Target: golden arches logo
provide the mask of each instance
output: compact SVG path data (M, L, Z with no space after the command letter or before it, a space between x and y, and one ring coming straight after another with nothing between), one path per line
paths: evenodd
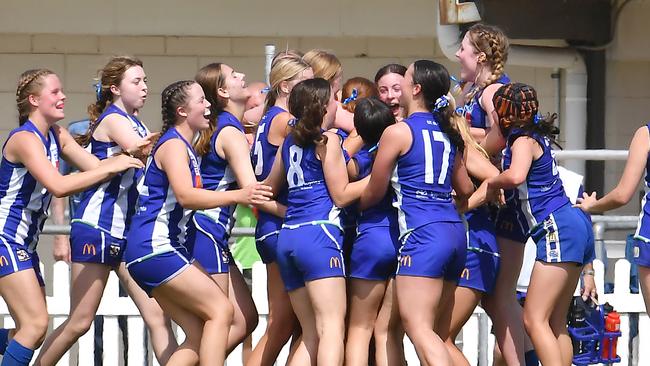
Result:
M9 265L7 258L4 256L0 256L0 267L3 267Z
M400 262L401 266L410 267L411 267L412 263L412 257L409 255L405 255L400 258Z
M469 269L465 268L464 268L462 272L460 277L465 279L468 280L470 279L470 273Z
M94 244L84 244L83 249L82 251L83 255L88 255L92 253L92 255L96 255L96 248Z
M331 257L329 260L329 267L332 268L341 268L341 262L339 258L337 257Z

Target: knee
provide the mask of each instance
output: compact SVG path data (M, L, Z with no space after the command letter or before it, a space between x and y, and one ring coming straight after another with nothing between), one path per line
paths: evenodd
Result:
M171 329L171 319L167 316L162 311L149 311L142 314L143 319L146 325L151 332L158 332L162 331L166 329Z
M533 314L529 311L524 311L523 317L523 321L524 327L527 333L529 334L533 334L535 329L540 323L540 319L539 319Z
M66 329L76 337L79 337L83 335L88 332L95 317L89 316L83 316L79 317L70 317L66 326Z
M35 344L36 348L40 347L44 340L47 331L49 319L47 314L43 314L32 318L18 329L16 334L21 333L22 336L28 339Z

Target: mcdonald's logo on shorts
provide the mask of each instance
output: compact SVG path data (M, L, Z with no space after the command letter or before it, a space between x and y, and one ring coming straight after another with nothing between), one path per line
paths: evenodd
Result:
M341 262L339 258L334 256L329 259L329 267L332 268L341 268Z
M82 251L83 255L90 255L92 252L92 255L96 255L96 248L94 244L84 244L83 249Z
M470 278L470 273L469 269L465 268L464 267L463 272L462 270L460 278L466 278L464 279L469 280Z
M400 258L400 265L403 266L407 267L411 267L412 263L412 257L409 255L405 255Z
M9 265L7 258L4 256L0 256L0 267L3 267Z

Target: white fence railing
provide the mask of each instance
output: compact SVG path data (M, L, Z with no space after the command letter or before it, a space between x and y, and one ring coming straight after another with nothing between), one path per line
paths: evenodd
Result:
M111 274L97 314L104 316L103 335L103 346L104 364L109 366L122 364L124 346L118 325L118 316L123 315L127 317L128 339L128 353L126 357L130 366L137 366L150 364L158 365L145 344L145 336L146 330L134 304L129 297L120 297L118 288L119 284L115 273ZM621 328L623 335L618 342L618 351L623 361L620 365L650 365L650 321L646 315L643 300L640 294L633 294L629 292L630 276L630 263L621 258L615 265L615 283L614 294L600 294L600 301L612 304L621 314ZM478 308L465 326L458 342L471 365L491 365L494 339L489 333L491 322L484 312ZM47 297L48 310L54 326L58 326L66 319L69 308L69 265L58 261L54 266L51 280L55 284L52 296ZM253 267L253 297L260 315L259 324L253 335L254 345L265 330L268 308L266 300L266 272L263 264L259 263ZM58 365L94 365L94 327L90 331L80 338L78 345L78 353L73 356L69 351ZM603 263L598 260L593 264L597 274L596 281L598 289L602 291L604 284L604 272ZM405 342L407 362L412 365L419 364L414 349L406 337ZM0 314L6 327L14 323L4 302L0 301ZM228 365L241 365L241 346L228 357ZM630 322L638 320L638 333L637 338L630 342ZM288 353L285 348L278 359L278 365L283 365ZM178 330L179 343L183 337L182 331ZM632 344L628 350L627 344Z

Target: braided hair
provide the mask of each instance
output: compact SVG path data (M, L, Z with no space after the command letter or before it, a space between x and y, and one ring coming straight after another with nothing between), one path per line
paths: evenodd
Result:
M48 69L31 69L22 73L19 79L16 91L16 100L19 118L19 125L23 125L27 121L32 108L31 104L29 102L29 95L36 95L40 93L43 87L43 80L46 76L54 74L54 72Z
M413 67L413 84L419 84L421 87L422 97L426 107L429 111L433 113L442 131L447 135L450 140L457 148L461 154L464 150L464 142L460 133L452 122L452 116L456 111L448 105L437 109L435 105L437 100L442 97L446 97L449 92L450 86L450 78L447 69L442 65L429 60L419 60L414 62Z
M470 100L481 90L497 81L503 75L505 64L507 61L509 47L509 43L508 39L502 30L495 26L479 23L471 26L467 32L468 37L474 48L477 52L483 52L486 57L486 62L490 67L492 72L487 79L469 91L466 96L466 100Z
M171 84L164 89L161 94L161 106L162 128L159 137L163 135L171 128L175 125L178 119L177 111L178 107L184 106L187 102L188 96L188 91L191 86L197 82L193 80L181 80L183 81L178 81ZM157 141L152 145L156 145Z
M99 78L96 88L96 101L88 106L87 110L90 122L88 130L85 134L78 136L75 140L82 146L87 146L90 142L92 135L97 127L98 121L100 116L113 101L114 96L110 89L113 86L119 86L121 83L127 70L135 66L143 67L142 61L136 58L128 56L118 56L110 59L108 63L98 72Z
M515 129L529 135L533 133L547 137L553 141L555 136L559 133L559 128L553 124L557 118L557 114L538 115L539 104L536 91L532 86L521 83L510 83L502 86L496 91L493 97L493 101L498 118L498 124L503 136L508 138L509 134Z

